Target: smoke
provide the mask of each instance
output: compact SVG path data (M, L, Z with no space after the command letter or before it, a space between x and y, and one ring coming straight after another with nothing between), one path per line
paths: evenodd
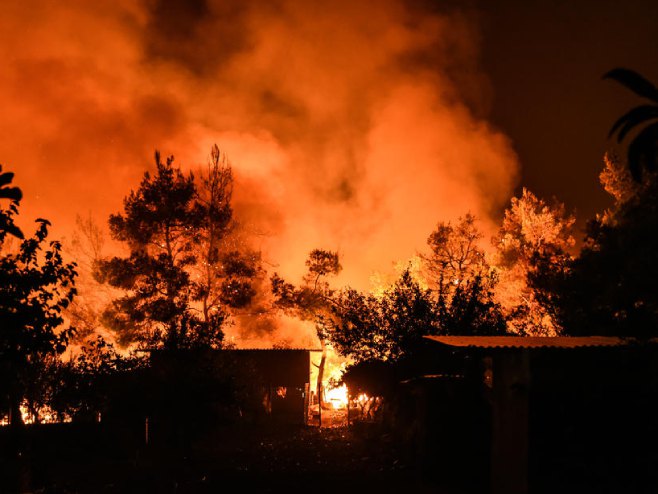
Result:
M479 116L486 113L487 82L478 70L478 25L470 12L437 8L433 3L390 0L376 2L334 1L328 2L215 0L58 2L45 0L3 3L0 14L0 53L4 62L0 77L0 103L4 111L0 126L0 161L16 174L16 183L25 190L23 217L44 216L54 221L56 231L67 232L77 214L91 211L101 221L120 208L122 199L152 164L153 149L176 156L177 163L192 169L205 162L212 143L217 142L233 162L236 178L235 207L243 223L254 235L265 257L281 273L295 282L303 271L306 254L315 247L339 250L345 266L341 281L365 289L370 274L420 250L437 221L453 219L469 210L487 222L510 197L517 175L517 161L508 139Z

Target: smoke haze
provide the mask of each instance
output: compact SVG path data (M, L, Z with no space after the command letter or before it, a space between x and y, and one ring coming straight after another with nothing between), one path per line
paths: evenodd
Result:
M43 1L5 2L0 9L0 53L4 62L0 77L0 160L24 192L21 224L40 215L53 221L56 235L69 235L76 213L91 213L103 223L152 164L153 149L176 156L176 163L190 170L204 163L213 142L230 156L236 178L234 197L238 217L254 234L266 260L293 282L302 273L307 252L316 247L340 251L345 269L340 282L368 289L368 276L416 253L439 220L449 220L470 211L486 221L497 215L515 186L518 165L509 140L478 115L486 114L487 83L478 70L478 25L468 12L437 9L434 3L393 1L368 2L238 1Z

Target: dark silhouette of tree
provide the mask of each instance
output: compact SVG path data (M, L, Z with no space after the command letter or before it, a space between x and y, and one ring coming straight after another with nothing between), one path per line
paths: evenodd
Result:
M381 297L362 293L349 288L337 293L332 301L330 317L325 317L321 326L324 335L336 349L339 354L352 358L356 363L375 360L386 361L395 361L406 355L426 335L440 333L438 308L429 290L421 288L418 282L414 280L409 271L405 271L392 287L383 292Z
M17 214L20 201L22 198L22 191L17 187L10 186L15 174L8 172L2 173L2 165L0 165L0 199L10 200L9 209L0 208L0 244L3 242L7 234L11 235L20 239L24 238L22 231L14 224L13 216Z
M87 341L75 356L66 362L57 361L50 364L49 372L44 373L48 381L48 400L45 404L61 418L67 418L77 421L95 422L101 419L107 421L107 413L122 406L122 402L138 401L135 396L131 396L131 400L127 399L130 391L125 385L124 376L132 375L131 382L140 381L140 386L145 387L144 372L137 373L146 368L146 361L143 356L132 353L126 356L118 352L113 345L100 336L95 339Z
M610 130L609 137L617 135L617 142L622 142L630 132L642 127L630 141L627 148L627 164L634 180L640 182L644 172L656 172L658 160L658 89L650 82L635 71L624 68L615 68L604 75L603 79L611 79L619 83L639 96L649 101L649 103L638 106L630 110L616 121Z
M588 223L586 237L579 256L564 265L555 265L545 258L532 278L532 282L537 288L543 304L552 311L567 335L607 335L637 337L657 336L658 332L658 293L655 288L658 274L658 184L655 179L647 179L630 194L623 194L612 210Z
M303 284L296 286L287 282L276 273L271 278L271 285L276 307L302 320L314 322L322 350L321 360L318 366L317 392L320 408L322 404L322 385L327 354L327 343L323 325L331 311L335 291L330 286L326 277L336 275L342 270L338 253L320 249L313 249L306 260L307 272L303 278Z
M458 285L450 297L437 299L433 291L421 287L407 269L394 284L379 296L364 294L349 288L336 293L331 306L331 316L325 319L322 326L326 337L341 355L351 357L356 363L377 360L395 362L411 355L425 335L492 335L505 333L505 320L498 305L494 300L492 288L494 282L478 275Z
M175 349L198 347L218 348L222 345L223 331L231 309L242 308L250 304L254 295L253 280L260 272L260 255L245 248L233 235L234 225L231 203L233 181L231 168L227 158L214 145L206 173L197 181L193 174L185 175L173 163L173 156L162 162L156 151L156 174L146 173L138 189L124 199L124 212L109 217L112 237L125 243L130 249L130 257L116 257L99 262L96 271L97 279L125 291L125 295L114 300L104 314L103 321L116 331L122 344L137 342L145 347Z
M507 334L506 321L500 305L495 299L495 288L498 282L495 272L484 274L479 274L459 285L449 302L438 300L438 317L440 334L455 335L491 336Z
M227 156L214 144L206 172L202 173L197 193L197 213L201 216L197 232L198 237L196 249L199 261L195 264L197 292L195 296L200 299L203 319L207 324L212 324L213 319L220 317L230 309L243 309L251 304L256 293L255 280L261 272L261 261L259 253L249 249L239 233L239 226L234 218L231 203L233 188L233 177L231 164Z
M105 322L118 333L121 342L126 343L135 341L146 347L162 347L170 349L187 348L193 346L220 346L223 337L222 326L225 316L220 314L205 322L192 307L196 291L187 269L198 260L194 248L202 218L195 201L196 191L193 174L186 175L173 166L173 156L162 162L156 151L155 160L157 169L155 175L146 172L139 188L124 199L124 212L110 216L110 230L114 239L124 242L130 249L130 257L115 257L99 262L97 276L99 280L126 291L126 295L114 300L104 314Z
M548 258L540 259L530 280L542 304L563 328L566 335L610 335L645 338L658 335L658 299L655 285L658 274L658 202L658 183L656 179L658 140L658 88L635 72L627 69L614 69L603 76L618 82L650 102L632 109L615 122L610 132L621 143L632 130L642 127L628 145L627 173L614 156L605 155L606 167L599 177L604 189L614 197L614 206L588 223L585 241L578 257L562 265L556 265Z
M2 392L8 396L12 424L22 424L20 406L26 396L31 375L42 360L60 354L65 350L72 328L62 328L64 321L62 311L69 305L75 294L74 280L76 276L75 264L64 262L60 242L52 241L45 245L50 224L46 219L37 219L38 228L32 237L22 239L17 250L0 256L0 367ZM12 192L3 194L13 202L5 218L9 218L9 228L4 224L2 234L9 233L21 238L22 234L13 228L13 215L17 213L21 192ZM11 180L11 174L3 174L5 184Z

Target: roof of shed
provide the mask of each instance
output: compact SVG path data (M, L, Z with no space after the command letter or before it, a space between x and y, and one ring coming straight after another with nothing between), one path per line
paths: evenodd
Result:
M472 348L570 348L597 347L612 347L625 346L635 341L628 338L597 336L575 337L535 337L513 336L425 336L426 339L445 345L453 347Z

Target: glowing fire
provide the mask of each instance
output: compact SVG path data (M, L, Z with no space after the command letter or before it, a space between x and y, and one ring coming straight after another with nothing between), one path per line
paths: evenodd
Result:
M63 418L56 416L58 415L47 406L43 407L37 411L39 417L35 417L28 407L25 402L20 405L20 410L23 422L26 425L37 423L45 424L48 423L71 422L71 417L65 415ZM7 426L10 424L10 420L8 416L0 418L0 426Z
M335 409L341 409L346 408L348 401L348 391L346 385L341 386L325 390L325 402L330 404Z

